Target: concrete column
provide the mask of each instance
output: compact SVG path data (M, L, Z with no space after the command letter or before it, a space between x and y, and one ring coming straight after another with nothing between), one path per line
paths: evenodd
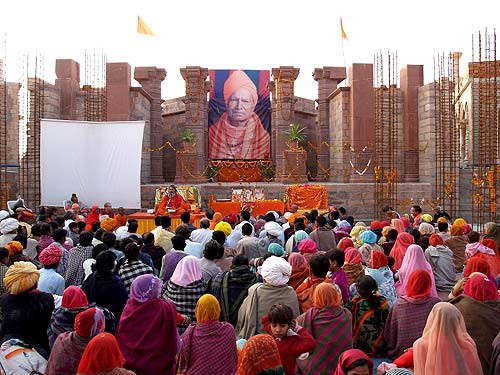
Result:
M72 120L76 119L77 101L76 97L77 93L80 89L80 67L78 62L70 59L56 59L56 74L57 78L55 81L56 88L60 90L60 118L66 120Z
M287 169L287 163L285 163L285 154L287 139L285 132L289 129L290 124L294 122L294 107L295 103L294 94L294 81L297 79L300 69L289 66L282 66L277 68L272 68L272 74L274 82L273 107L274 112L273 119L273 138L272 143L275 147L274 155L277 174L276 180L281 181L287 180L286 177L291 171ZM297 171L296 175L305 176L305 170L304 171ZM302 168L302 164L298 167ZM305 163L303 168L305 169Z
M130 113L131 101L130 97L131 77L131 66L127 63L106 63L106 85L107 107L107 121L126 121L130 120Z
M186 182L199 182L199 176L201 176L204 170L208 153L208 109L207 94L210 90L211 86L211 82L206 80L208 76L208 69L197 66L188 66L179 70L185 82L186 91L185 102L185 129L191 129L195 137L195 145L192 150L182 156L182 164L189 163L189 174L183 173L183 168L177 167L175 180ZM184 131L184 127L180 132L181 136Z
M162 145L161 122L161 83L165 78L167 73L165 69L154 67L136 67L134 73L134 78L141 84L144 89L152 98L151 105L150 128L150 140L151 148L157 148ZM151 159L151 183L164 183L162 153L158 151L156 152L152 152Z
M325 142L331 145L330 134L330 96L337 87L339 83L343 81L346 77L346 71L345 67L325 67L321 68L316 68L313 73L313 77L318 83L318 128L316 134L316 143L319 147L321 143ZM330 151L329 147L324 145L318 148L318 162L323 168L318 168L317 177L319 181L328 180L332 180L331 176L325 174L324 170L328 170L331 162L330 157Z
M404 154L403 177L404 182L419 182L419 132L418 109L418 89L423 86L423 65L407 65L401 69L400 76L401 90L403 94L403 142Z

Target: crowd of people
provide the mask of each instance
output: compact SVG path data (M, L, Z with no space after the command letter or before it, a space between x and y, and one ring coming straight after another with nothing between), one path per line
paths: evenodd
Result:
M462 218L453 219L438 206L433 215L423 213L421 206L412 206L409 215L402 215L386 206L383 221L357 222L342 207L322 214L313 209L306 213L293 204L286 213L272 211L255 218L249 209L225 216L208 209L198 228L193 225L189 211L181 214L182 224L172 229L169 215L158 215L153 231L139 234L137 221L128 218L122 208L115 213L110 202L85 209L74 194L61 215L57 209L43 208L37 216L20 202L12 214L0 210L0 370L8 374L8 368L24 366L34 373L51 375L82 374L181 374L254 375L277 374L359 375L380 374L500 374L500 255L500 229L496 223L486 223L479 233Z

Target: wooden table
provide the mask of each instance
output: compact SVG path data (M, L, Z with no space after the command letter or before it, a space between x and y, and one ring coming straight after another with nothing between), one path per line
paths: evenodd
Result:
M128 215L128 219L136 219L138 223L138 228L137 233L142 235L143 233L152 231L156 226L154 222L156 216L154 214L150 214L146 212L136 212L136 213ZM193 225L199 228L200 226L200 219L206 216L203 212L199 214L191 214L191 221ZM170 215L171 219L171 226L172 230L173 230L183 223L182 222L179 215Z

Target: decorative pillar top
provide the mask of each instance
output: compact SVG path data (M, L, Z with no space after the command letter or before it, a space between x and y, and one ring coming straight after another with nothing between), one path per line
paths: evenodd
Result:
M134 73L134 79L135 79L140 82L142 81L149 80L156 80L161 82L162 81L166 78L167 73L165 69L163 68L159 68L152 66L148 66L150 67L136 67Z

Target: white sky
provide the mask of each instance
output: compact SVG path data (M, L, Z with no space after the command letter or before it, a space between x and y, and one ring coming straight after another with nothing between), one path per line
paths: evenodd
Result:
M317 97L317 84L310 75L315 67L349 65L353 63L372 63L376 52L383 51L385 60L388 51L397 52L399 69L407 64L424 64L425 83L432 81L434 74L434 56L456 50L464 52L461 62L462 72L466 62L471 61L472 35L477 39L478 31L492 33L495 28L500 31L500 2L496 0L477 0L471 3L451 0L385 1L255 0L251 1L225 0L167 0L163 1L143 0L87 0L83 1L57 0L1 0L0 5L0 57L7 55L6 72L15 78L18 53L36 50L44 56L49 80L54 80L53 63L56 58L71 58L80 62L82 82L85 50L105 50L108 62L128 62L133 66L155 65L167 69L167 78L163 84L162 98L168 99L184 95L185 89L179 69L188 65L197 65L211 69L269 69L283 65L291 65L300 68L301 72L296 83L296 95L313 99ZM138 14L155 33L156 38L135 34ZM339 21L341 16L349 41L344 41L343 55ZM6 35L6 48L3 41Z

